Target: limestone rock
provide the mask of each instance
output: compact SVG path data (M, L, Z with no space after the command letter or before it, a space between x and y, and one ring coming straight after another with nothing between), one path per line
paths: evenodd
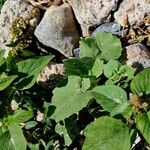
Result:
M3 6L1 10L0 19L0 48L6 50L6 54L7 53L9 49L6 45L6 43L10 41L12 36L10 35L12 34L10 29L13 21L18 17L28 17L28 15L34 8L33 6L27 3L23 0L7 0ZM33 18L29 21L28 30L27 32L26 30L26 34L28 33L33 34L33 32L35 28L36 27L39 20L39 16L37 14L37 16Z
M114 15L114 16L116 20L119 24L122 24L124 20L126 17L127 14L128 16L128 20L131 25L137 22L139 23L143 21L146 14L147 16L150 12L150 0L123 0L118 10Z
M111 14L111 12L115 10L116 9L118 0L68 0L68 1L72 7L76 17L78 21L81 26L83 34L83 36L88 36L89 34L89 29L90 27L95 25L100 24L106 21Z
M79 34L75 23L74 18L71 7L66 3L60 6L52 6L48 8L43 17L40 23L37 27L35 31L35 35L42 44L55 49L62 53L63 54L68 57L72 55L72 50L78 45L79 39Z
M140 43L136 43L138 44L134 44L126 47L127 59L126 64L130 65L137 68L146 68L150 67L150 53L144 45Z

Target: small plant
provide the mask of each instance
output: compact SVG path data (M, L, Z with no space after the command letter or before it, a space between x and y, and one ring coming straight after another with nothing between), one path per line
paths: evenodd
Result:
M109 33L99 33L94 37L86 38L82 38L80 42L80 51L79 58L74 58L64 61L65 72L67 80L67 82L65 86L54 88L53 93L52 101L51 105L55 107L55 111L51 117L57 122L56 131L65 139L65 145L69 145L70 150L73 146L72 141L76 140L77 136L85 136L85 143L79 138L78 145L83 146L83 150L93 149L98 150L98 149L107 150L130 150L138 135L141 139L143 149L145 145L150 144L149 127L150 129L149 118L150 111L149 113L150 75L150 69L146 69L135 75L135 69L130 66L121 63L120 59L122 51L121 43L117 37Z
M10 149L11 150L17 150L21 149L26 150L27 146L27 142L24 136L22 129L25 125L23 123L34 117L34 108L31 104L30 106L29 103L32 99L32 97L28 98L26 93L30 94L28 90L35 85L36 79L38 75L43 68L53 57L52 55L46 56L42 56L31 58L29 59L16 62L10 52L10 55L6 58L0 57L0 103L0 147L4 150ZM36 122L32 122L32 126L34 123ZM27 103L24 102L27 101ZM39 98L40 100L40 95Z
M121 55L123 52L120 40L115 36L109 33L99 33L94 37L82 38L80 42L80 51L79 58L73 58L65 60L64 63L65 72L64 79L53 91L41 87L35 82L38 75L43 68L53 57L52 55L46 56L34 56L29 54L31 58L23 60L17 59L10 54L6 59L1 56L0 59L0 129L0 146L5 150L9 149L16 150L24 150L28 149L33 150L50 150L54 149L67 150L73 150L74 148L86 150L119 150L142 149L149 148L150 140L149 132L150 124L150 109L149 105L150 85L150 68L149 68L137 73L136 69L123 63L121 60ZM41 113L44 115L41 121L36 120L37 115ZM140 141L138 144L134 145L137 137L140 137Z

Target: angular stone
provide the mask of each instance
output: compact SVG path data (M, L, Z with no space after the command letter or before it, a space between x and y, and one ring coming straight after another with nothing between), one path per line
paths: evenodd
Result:
M118 23L114 22L109 22L102 24L96 28L92 34L92 36L95 36L97 33L102 32L111 32L112 34L121 35L121 27Z
M126 64L127 64L134 67L139 68L146 68L150 67L150 53L146 47L142 44L140 43L136 43L138 44L134 44L126 47L127 59Z
M78 45L79 39L79 35L74 18L71 7L66 3L60 6L52 6L48 8L43 17L40 23L37 27L35 31L35 35L42 44L55 49L62 53L63 54L68 57L71 56L72 56L72 50Z
M8 53L9 47L5 46L7 42L10 42L12 37L11 33L12 35L11 29L12 23L15 19L20 17L24 18L28 17L28 14L32 12L35 8L31 5L27 3L23 0L7 0L3 6L1 10L0 19L0 48L3 49ZM28 30L27 29L26 34L34 35L33 34L33 32L35 28L36 27L39 20L40 15L37 15L29 21Z
M89 28L95 25L100 24L104 22L108 19L111 14L111 12L115 10L116 9L118 0L68 0L68 1L72 7L76 17L80 25L81 25L83 36L88 36L89 34Z
M146 14L147 16L150 12L150 0L123 0L119 7L119 8L117 12L115 12L114 16L116 20L119 24L123 24L125 17L126 19L126 15L128 16L128 20L131 25L136 23L137 22L139 23L143 21Z

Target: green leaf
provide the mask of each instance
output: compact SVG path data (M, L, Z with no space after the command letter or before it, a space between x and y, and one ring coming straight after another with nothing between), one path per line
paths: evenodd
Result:
M26 146L27 146L25 138L21 129L18 125L12 125L8 127L9 131L4 132L1 136L0 134L0 149L3 150L26 150Z
M131 88L132 92L138 95L146 94L146 95L150 94L150 68L149 68L147 69L146 69L137 74L133 80L132 80L131 84Z
M25 125L25 129L29 130L30 129L34 127L38 124L36 121L28 121Z
M133 113L131 106L129 102L125 102L125 103L120 104L113 109L110 114L112 116L119 115L117 114L122 114L125 118L129 118L130 115L131 117L132 111Z
M39 144L36 144L28 143L28 148L29 146L30 150L39 150Z
M141 133L144 137L146 141L150 144L150 131L149 133L150 127L150 111L146 113L142 113L138 114L137 119L137 124L136 122L137 125L138 130L139 129Z
M11 137L10 140L11 141L14 148L14 150L26 150L27 145L26 140L21 129L18 125L10 125L12 126L8 126L9 132Z
M8 131L4 132L0 137L0 144L1 150L15 150L12 143L10 135Z
M121 62L120 64L118 60L110 60L104 67L104 75L108 78L112 77L114 74L117 74L121 65Z
M80 45L80 50L79 57L81 58L85 57L89 57L96 58L97 56L100 52L100 51L94 37L91 37L87 38L83 39L85 38L81 38Z
M71 141L74 141L77 136L78 134L79 136L80 130L77 125L77 120L76 122L77 118L77 115L75 114L71 116L70 117L65 119L63 123L59 124L61 123L57 123L56 128L56 132L60 134L60 135L64 137L65 145L69 145L73 142Z
M105 84L117 84L117 85L122 87L125 88L128 86L128 81L130 81L132 79L135 72L135 68L134 70L131 66L125 65L121 65L118 60L110 60L104 67L104 74L108 79Z
M103 61L98 58L95 59L91 58L85 57L80 59L76 58L72 59L67 59L69 60L64 61L65 74L69 75L67 76L71 75L86 76L95 76L97 77L101 75L102 73L103 65Z
M91 76L95 76L98 77L102 74L103 70L103 65L104 67L103 61L98 58L96 58L93 66L91 70L91 72L89 72L90 77Z
M18 41L14 42L15 41L10 41L10 42L6 44L6 46L11 47L16 47L18 45Z
M72 75L76 75L81 76L88 75L89 72L92 68L94 64L95 60L95 59L85 57L80 59L76 58L72 59L67 59L69 60L64 61L65 74L69 75L67 76Z
M29 110L16 110L15 112L7 117L7 121L8 125L16 124L23 123L27 121L31 118L33 117L33 112Z
M81 91L85 91L89 89L91 84L90 79L88 78L83 78L82 81L81 86L82 84L81 89Z
M20 79L22 80L18 82L17 88L22 89L28 89L33 86L36 80L36 79L40 72L48 63L53 57L52 55L47 55L49 56L42 56L29 59L22 61L21 60L18 64L17 62L18 72L23 73L28 75L23 79Z
M122 48L120 40L114 35L113 35L110 33L100 32L102 33L97 33L95 37L95 39L99 48L102 52L101 51L101 55L100 57L105 60L108 61L112 59L117 59L121 56Z
M0 77L0 91L1 91L8 87L17 77L17 75L15 75L7 76L2 74Z
M106 110L110 112L114 109L119 105L123 104L127 102L127 95L125 91L119 87L114 85L105 85L103 86L98 86L94 88L93 87L92 94L93 96L102 107Z
M6 68L7 66L5 58L4 59L1 55L0 58L0 74L5 71L6 71Z
M110 117L101 117L94 122L87 126L84 133L85 133L86 138L85 142L83 146L83 150L130 150L130 141L129 130L121 121L114 119Z
M84 81L84 78L83 80L78 76L69 76L68 78L68 82L66 86L65 87L57 88L56 88L53 90L52 105L55 105L56 107L55 113L51 116L58 121L62 120L64 119L75 113L76 113L80 110L87 105L88 101L92 98L91 93L90 91L86 91L86 89L90 86L85 86L86 82L88 82L89 81Z
M71 144L72 141L71 138L70 139L68 132L67 134L67 130L65 126L66 125L62 125L58 122L55 129L58 134L59 132L59 135L63 136L66 146L67 145Z
M120 67L119 70L119 74L123 76L123 77L127 77L125 81L124 79L124 82L127 82L133 78L134 74L136 69L132 68L133 67L126 65L124 65Z

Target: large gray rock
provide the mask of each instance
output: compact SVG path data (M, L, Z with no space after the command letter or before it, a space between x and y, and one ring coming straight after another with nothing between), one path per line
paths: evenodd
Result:
M31 5L27 3L23 0L7 0L3 6L1 10L0 19L0 48L5 50L6 52L7 53L10 48L7 47L6 44L7 43L14 39L14 37L12 37L12 21L13 23L16 18L19 20L22 16L21 21L25 21L23 20L24 18L28 29L26 31L26 26L24 26L24 29L26 33L21 33L22 31L19 33L21 37L24 34L26 34L26 38L30 33L30 36L33 35L33 32L35 28L36 27L39 20L39 14L38 8L37 10L36 8L37 12L35 12L35 8ZM27 15L33 15L32 12L35 13L37 13L38 11L38 14L35 14L35 17L31 16L30 17ZM16 26L18 29L16 30L20 31L19 30L20 25L18 28L17 23ZM20 38L15 35L16 36L15 38ZM31 19L32 20L27 20L27 19ZM15 22L18 23L20 23L17 21ZM27 38L25 39L28 40ZM23 46L23 43L22 44Z
M134 44L126 47L127 59L126 64L130 65L137 68L146 68L150 67L150 53L146 47L142 44L140 43L136 43L138 44Z
M68 1L72 7L76 17L78 21L81 26L83 34L83 36L88 36L89 34L89 29L90 27L95 25L100 24L106 21L111 14L111 12L115 10L116 9L118 0L68 0Z
M48 8L43 17L40 23L37 27L35 31L35 35L42 44L55 49L62 53L63 54L68 57L72 55L72 50L78 45L79 39L79 35L74 18L71 7L66 3L60 6L52 6Z
M135 23L136 22L140 23L141 22L142 22L145 16L146 15L150 13L150 0L123 0L118 10L114 15L115 18L118 23L122 25L126 17L126 15L128 16L128 20L131 25Z

